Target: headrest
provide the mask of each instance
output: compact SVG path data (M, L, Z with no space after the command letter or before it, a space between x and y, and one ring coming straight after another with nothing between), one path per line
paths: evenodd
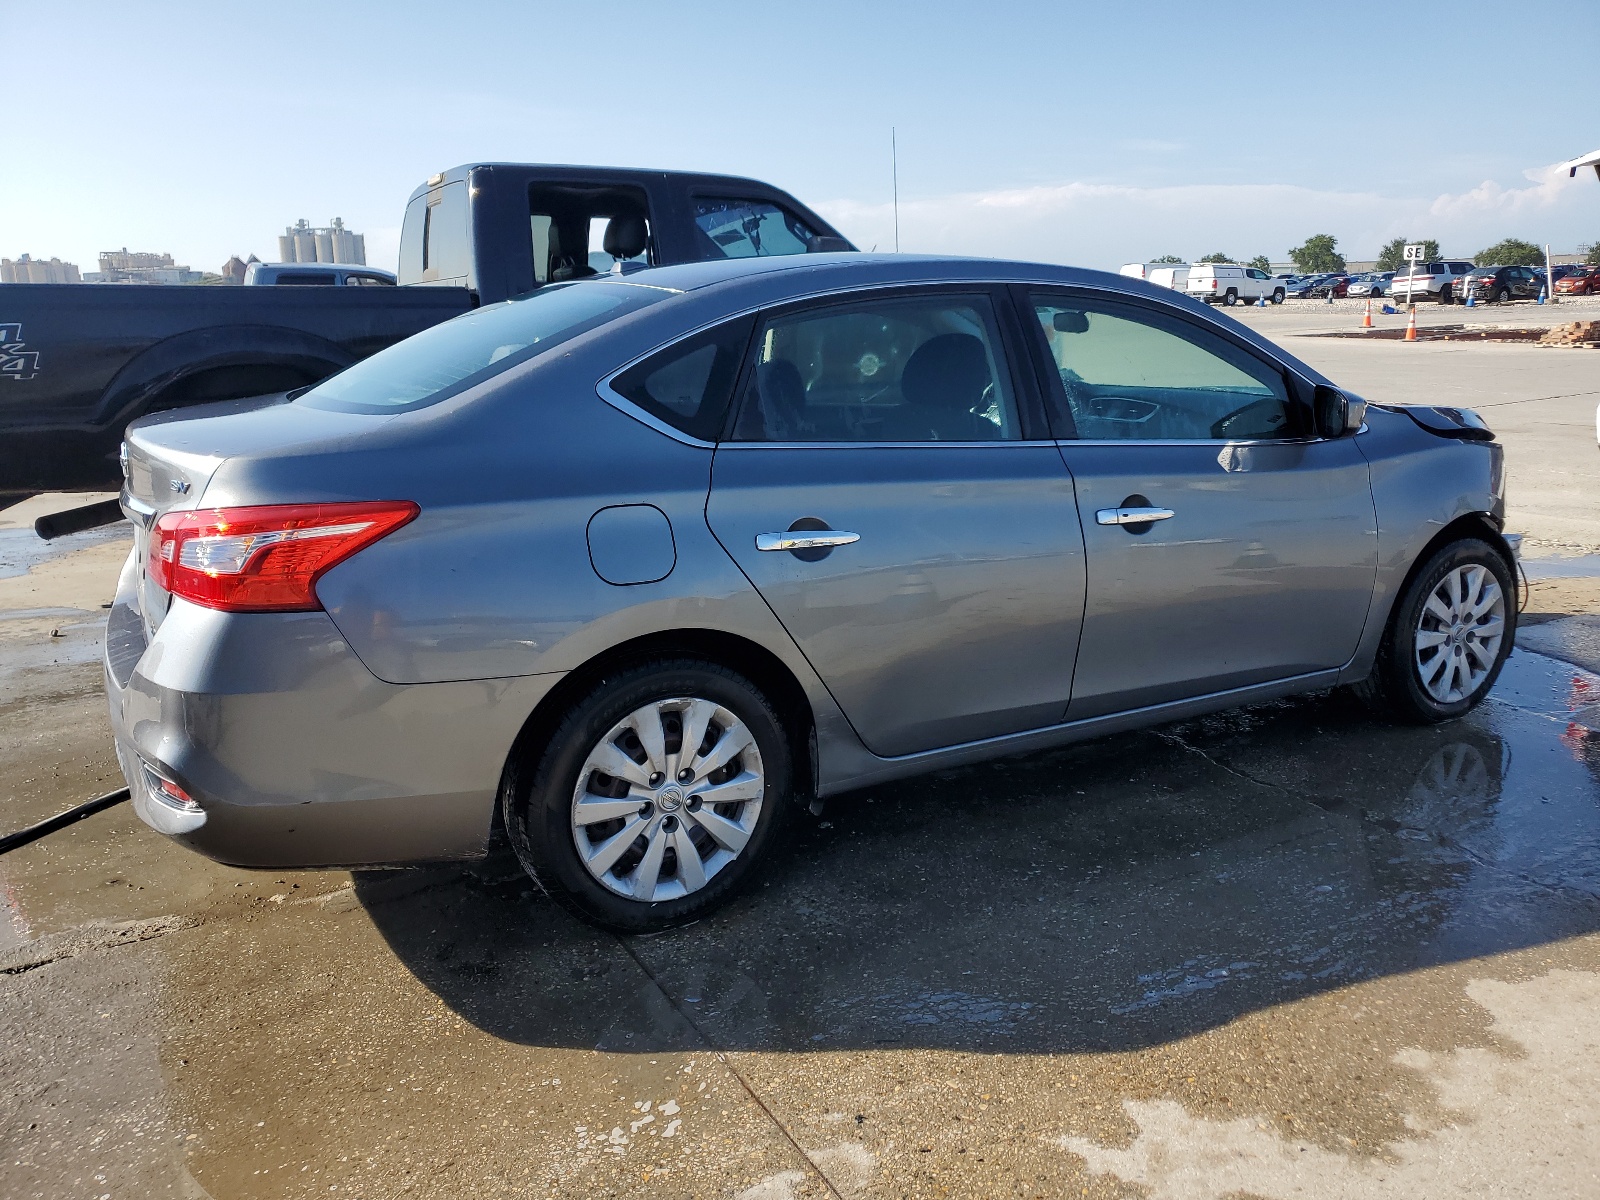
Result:
M908 403L939 408L968 408L980 400L984 391L992 381L985 347L980 339L970 334L950 333L931 338L916 350L906 364L901 376L901 392Z
M624 214L610 218L603 237L603 250L614 259L631 259L642 253L647 246L648 232L645 218L636 214Z

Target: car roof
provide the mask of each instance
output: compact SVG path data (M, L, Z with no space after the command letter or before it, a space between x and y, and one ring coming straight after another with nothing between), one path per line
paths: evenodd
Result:
M970 257L842 252L725 259L666 266L631 272L619 277L623 282L686 292L768 278L798 295L839 288L924 282L965 281L1032 281L1105 287L1116 281L1119 289L1170 297L1170 289L1154 287L1134 278L1109 272L1048 264Z

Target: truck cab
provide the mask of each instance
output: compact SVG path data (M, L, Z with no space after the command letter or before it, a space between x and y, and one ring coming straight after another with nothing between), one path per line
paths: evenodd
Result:
M854 249L835 229L789 194L753 179L676 172L493 163L460 167L433 176L410 196L403 221L398 279L401 285L465 286L482 304L510 298L546 284L670 263Z

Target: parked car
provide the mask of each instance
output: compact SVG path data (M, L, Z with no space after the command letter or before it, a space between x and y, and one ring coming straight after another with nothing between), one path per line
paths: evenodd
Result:
M226 405L146 417L129 428L124 503L136 535L109 614L104 667L117 752L142 820L223 862L276 869L482 856L498 813L518 858L543 886L590 921L636 932L696 919L769 870L789 822L820 798L884 781L1334 685L1351 685L1382 713L1425 724L1459 717L1485 697L1511 647L1516 619L1514 561L1504 536L1503 451L1476 415L1458 408L1368 406L1274 344L1189 298L1109 273L978 260L845 255L696 263L556 286L464 315L372 356L290 400L240 411Z
M1344 298L1348 293L1350 278L1342 273L1333 273L1322 277L1319 281L1310 288L1308 295L1313 298L1325 298L1331 295L1337 298Z
M1281 304L1287 293L1286 287L1259 269L1231 264L1196 264L1189 266L1186 289L1187 293L1208 303L1220 303L1226 306L1232 306L1240 301L1252 302L1264 298L1275 304Z
M1584 295L1600 293L1600 267L1589 265L1580 265L1564 277L1557 280L1555 292L1559 294Z
M394 273L366 266L328 263L265 263L255 262L246 268L243 284L251 286L394 286L398 281Z
M1350 296L1376 299L1388 295L1391 287L1394 272L1369 272L1350 277L1346 294Z
M1462 280L1460 294L1463 301L1470 296L1477 302L1506 302L1516 299L1536 299L1545 287L1543 276L1527 266L1477 267Z
M1326 273L1314 273L1300 276L1296 280L1285 287L1286 296L1290 298L1306 298L1310 296L1313 288L1317 286L1320 282L1331 277Z
M122 482L116 454L127 422L146 413L211 401L278 393L312 384L410 335L475 307L529 292L543 284L597 274L590 253L631 266L854 249L830 225L786 193L758 181L733 177L631 169L478 163L437 174L415 190L404 211L397 287L243 288L0 285L0 502L0 506L40 491L113 489Z
M1395 272L1391 287L1391 295L1400 303L1410 303L1416 300L1433 299L1442 304L1452 304L1458 297L1460 281L1475 268L1472 262L1464 260L1445 260L1416 264L1413 273L1408 264Z

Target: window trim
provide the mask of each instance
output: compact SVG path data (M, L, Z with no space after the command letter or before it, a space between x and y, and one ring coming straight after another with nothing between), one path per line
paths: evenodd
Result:
M919 282L910 284L858 286L757 309L744 361L736 378L734 396L717 445L719 449L746 448L820 448L837 449L855 447L896 448L949 447L968 448L1038 444L1051 440L1047 422L1032 423L1035 396L1031 369L1025 374L1021 365L1027 354L1008 327L1014 319L1003 284L979 280L968 282ZM755 367L755 351L759 332L767 322L796 313L854 306L877 299L904 300L949 296L980 296L988 302L997 337L997 347L1012 390L1020 430L1018 438L977 441L736 441L732 437ZM1043 436L1030 436L1036 429L1043 431Z
M1315 433L1310 401L1312 386L1286 363L1231 335L1222 327L1199 319L1177 306L1155 304L1123 292L1072 285L1022 282L1010 284L1017 308L1030 326L1029 350L1048 401L1044 407L1053 427L1058 416L1067 429L1055 431L1055 440L1077 446L1203 446L1304 444L1329 440ZM1096 439L1080 438L1052 359L1044 332L1033 312L1032 296L1051 294L1129 310L1139 315L1157 314L1219 340L1283 378L1291 413L1297 427L1294 435L1275 438L1237 439Z

